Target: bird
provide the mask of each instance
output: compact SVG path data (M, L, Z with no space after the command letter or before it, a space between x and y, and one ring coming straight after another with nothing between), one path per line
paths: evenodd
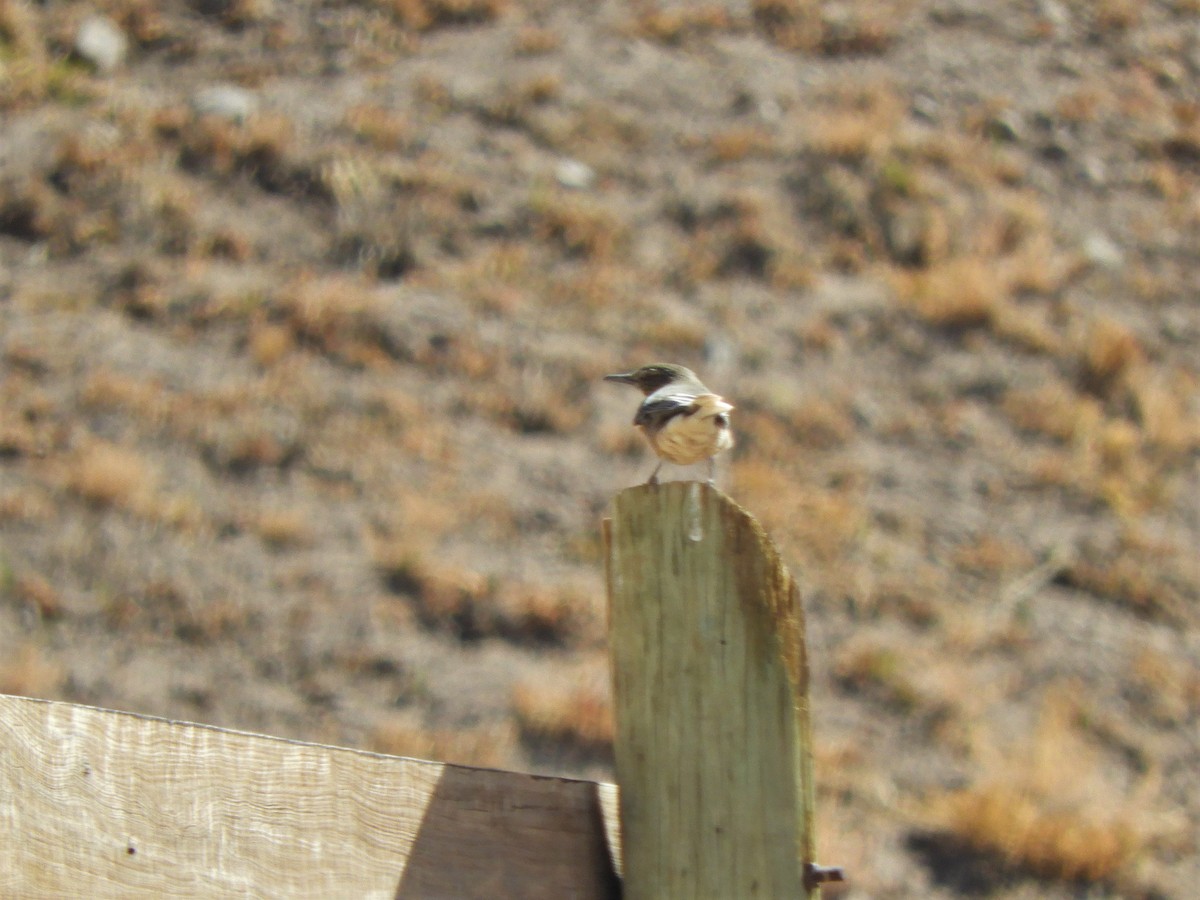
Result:
M731 404L705 386L694 372L682 366L665 363L652 363L628 372L606 375L603 380L634 386L643 392L644 399L637 409L633 424L639 428L660 460L646 484L656 484L664 460L681 465L691 465L707 459L709 463L708 484L714 484L716 454L732 447L734 442L730 424Z

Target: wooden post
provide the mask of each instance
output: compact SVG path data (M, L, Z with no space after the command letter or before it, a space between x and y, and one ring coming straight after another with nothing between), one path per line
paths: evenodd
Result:
M408 900L509 897L586 900L611 900L619 893L605 821L614 792L595 783L449 765L293 741L70 704L0 695L0 897L72 897L111 898L180 896L363 897Z
M813 790L803 618L797 588L768 537L749 514L710 486L689 482L631 488L618 495L605 530L616 729L615 761L620 794L625 900L655 900L666 897L713 898L815 898L819 890L806 886L806 865L813 862Z

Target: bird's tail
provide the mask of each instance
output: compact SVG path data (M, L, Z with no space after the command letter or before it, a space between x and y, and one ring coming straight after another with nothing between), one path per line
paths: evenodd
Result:
M726 401L721 396L714 394L704 394L697 397L694 402L696 409L695 415L702 417L708 417L726 414L733 410L734 406Z

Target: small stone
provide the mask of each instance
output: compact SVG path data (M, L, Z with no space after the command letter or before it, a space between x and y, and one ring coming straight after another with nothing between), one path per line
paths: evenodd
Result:
M940 105L936 100L927 94L921 93L917 93L913 98L911 107L913 115L927 122L936 122L940 111Z
M984 124L984 132L986 137L993 141L1009 143L1016 142L1020 139L1020 127L1015 115L1006 111L992 117Z
M1071 154L1069 147L1063 142L1055 138L1052 138L1040 146L1039 151L1040 155L1046 160L1052 162L1063 162L1069 158Z
M1200 336L1200 330L1190 312L1183 310L1166 310L1164 314L1161 332L1167 340L1180 344L1195 343Z
M1102 232L1097 231L1090 233L1083 241L1083 251L1087 259L1092 263L1106 269L1116 269L1124 264L1124 254L1120 247L1110 238Z
M93 66L97 71L106 73L114 71L124 62L128 47L128 41L122 30L108 17L93 15L84 20L80 26L75 38L74 49L78 56Z
M1062 3L1057 0L1042 0L1038 4L1039 14L1055 28L1056 32L1067 28L1071 22L1071 15L1069 9Z
M1080 166L1081 170L1088 182L1094 186L1099 187L1105 186L1107 182L1107 171L1104 162L1099 158L1095 156L1089 155L1080 160Z
M234 85L217 85L199 90L193 97L192 104L197 113L204 115L212 115L238 122L242 122L249 118L257 110L257 100L252 92Z
M758 114L763 121L770 123L777 123L783 118L784 112L782 105L776 99L770 98L764 98L758 105Z
M588 189L594 184L596 176L595 171L585 163L570 159L566 159L559 162L555 169L555 177L559 184L567 188L582 190Z

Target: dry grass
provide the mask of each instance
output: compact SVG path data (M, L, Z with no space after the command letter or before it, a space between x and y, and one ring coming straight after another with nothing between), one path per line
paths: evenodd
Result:
M648 323L640 335L647 344L654 347L656 357L685 358L702 351L708 336L707 329L702 320L674 313L668 313L656 321Z
M733 126L714 133L709 138L710 155L715 163L730 163L737 162L753 157L772 157L778 150L778 142L773 133L760 126Z
M821 40L822 26L820 15L820 4L811 0L753 0L752 13L754 24L771 41L784 49L806 51L814 50Z
M316 171L306 171L293 154L298 143L293 122L281 115L261 115L240 123L211 116L194 117L179 121L160 118L158 125L161 138L179 141L180 165L187 172L208 173L225 176L239 174L249 177L261 188L276 194L294 190L313 192L321 186Z
M971 572L995 578L1008 576L1015 572L1029 568L1033 562L1031 555L1025 547L1013 541L1000 538L990 534L982 534L972 541L957 548L953 555L954 564Z
M40 442L38 432L33 422L12 415L6 412L6 416L0 423L0 457L11 457L30 456L37 452Z
M284 325L264 322L253 325L248 340L248 349L255 362L262 367L268 367L276 364L286 357L288 353L296 347L296 334L294 330Z
M1039 387L1009 391L1001 406L1013 425L1025 433L1044 435L1063 445L1064 449L1046 452L1028 470L1037 483L1068 488L1124 514L1143 512L1170 502L1174 492L1173 461L1197 446L1197 420L1187 407L1187 378L1174 385L1161 378L1145 379L1140 368L1129 372L1121 364L1112 363L1111 372L1119 369L1124 401L1118 408L1121 414L1106 415L1105 402L1090 393L1082 393L1057 380L1049 380Z
M560 48L562 41L562 37L560 33L552 29L533 25L529 25L520 29L514 39L513 49L516 54L523 56L539 56L549 54Z
M1079 350L1081 369L1081 382L1085 389L1101 397L1110 397L1145 357L1140 343L1131 330L1111 318L1102 317L1093 321L1087 330Z
M904 117L905 101L889 84L869 83L849 86L834 92L806 116L805 139L807 148L819 156L836 160L856 160L881 157L896 144L899 127ZM895 183L897 173L893 170L891 180Z
M1144 0L1101 0L1096 4L1095 13L1097 27L1103 31L1125 31L1136 26L1140 22L1143 10Z
M210 645L250 631L255 625L256 616L243 599L235 596L216 598L200 596L180 582L169 578L152 578L128 590L106 598L102 610L104 618L110 628L157 638L173 638L190 645Z
M307 546L313 542L314 536L309 517L304 510L295 508L275 508L261 511L252 518L251 527L267 544L276 549Z
M1035 388L1014 390L1007 393L1003 401L1003 410L1017 428L1025 432L1043 435L1063 443L1070 443L1096 431L1103 419L1102 409L1094 398L1079 394L1063 381L1049 380Z
M854 2L843 4L827 4L814 0L754 0L751 7L754 24L771 42L784 49L809 53L815 52L828 56L857 56L883 54L895 42L902 27L905 13L910 4L903 2Z
M388 547L377 548L378 568L386 586L394 593L409 598L418 620L424 627L450 633L460 641L473 642L489 637L499 637L512 643L551 646L560 646L591 642L598 640L600 617L597 602L580 587L568 585L550 587L514 579L500 580L460 566L424 560L419 552L403 545Z
M333 276L325 278L301 277L282 289L276 306L300 340L315 345L324 351L338 355L343 345L351 342L362 323L377 306L376 295L368 283L352 276Z
M449 263L434 274L437 283L463 297L471 307L487 314L515 316L525 312L532 306L534 297L539 293L543 276L534 253L528 245L506 240L486 247L462 260Z
M854 160L878 154L890 144L889 132L897 120L890 113L882 121L868 109L850 108L816 112L808 127L807 146L820 156L840 160Z
M49 491L42 486L31 486L27 488L10 490L0 493L0 522L22 522L30 524L49 522L54 516L58 508L58 504Z
M994 855L1012 869L1051 879L1092 883L1112 882L1126 875L1148 839L1147 818L1150 812L1146 798L1120 789L1105 758L1078 725L1080 711L1074 698L1078 685L1047 697L1035 732L1024 742L991 748L982 773L971 787L938 796L931 804L931 818L949 837L972 849Z
M12 590L14 597L28 608L36 612L37 616L42 620L62 618L64 610L63 599L59 591L45 578L35 573L26 573L16 578L13 583Z
M1147 539L1132 531L1126 531L1114 546L1092 548L1066 568L1060 577L1062 583L1118 605L1140 616L1180 624L1194 620L1195 612L1183 586L1186 582L1185 568L1189 563L1189 550L1172 543Z
M133 510L145 507L155 491L158 475L155 464L145 456L129 448L95 439L86 445L77 453L68 476L68 487L83 499L98 506L110 506Z
M0 109L18 110L40 103L83 104L95 99L99 91L92 72L78 60L65 54L52 54L53 21L34 4L15 0L4 0L0 5L0 81L4 89L0 94Z
M231 474L246 474L254 471L286 468L296 459L301 450L297 421L289 415L271 414L273 411L247 402L226 418L200 415L195 420L196 438L205 462L213 467Z
M1006 285L989 259L982 257L958 257L949 260L908 276L898 276L896 282L903 302L920 320L933 327L953 331L989 326L1007 299Z
M479 111L488 121L511 127L535 127L534 115L537 108L546 105L559 98L563 85L560 77L556 73L545 72L534 76L502 85L495 94L484 102Z
M818 450L833 450L846 444L855 436L856 426L847 403L838 403L826 397L813 397L798 404L787 414L787 420L799 445Z
M552 242L565 256L602 261L611 259L625 239L624 229L618 217L593 198L560 192L547 192L535 196L529 204L534 223L533 230L536 238Z
M1012 346L1024 351L1058 358L1065 354L1066 343L1045 309L1037 307L1028 308L1015 304L1004 304L995 311L991 325L993 333L999 338Z
M552 141L561 153L574 155L592 163L602 161L608 166L620 166L628 153L634 153L647 148L649 131L643 121L611 103L591 98L578 106L556 125L543 123L542 128L547 140Z
M602 639L602 621L599 599L592 590L578 584L544 585L513 580L504 582L496 591L495 600L501 622L499 632L510 640L551 645L593 645Z
M509 0L370 0L371 4L393 16L405 28L418 32L423 32L450 27L478 25L495 21L507 11L510 5Z
M776 464L760 459L736 460L731 469L732 490L742 504L753 510L768 532L781 544L789 558L817 563L820 570L829 570L835 563L845 566L853 557L853 549L867 521L867 514L859 496L860 488L852 478L835 487L799 484Z
M1158 457L1167 460L1181 458L1200 447L1200 410L1196 409L1193 398L1200 393L1200 379L1194 374L1181 369L1169 373L1158 373L1142 370L1133 373L1128 383L1135 410L1135 418L1147 447Z
M35 5L17 0L3 0L0 4L0 45L7 55L22 61L32 75L46 66L46 55L43 41L40 15ZM6 88L13 88L17 79L10 74L11 65L6 62L4 71L7 81ZM20 93L9 95L14 101Z
M589 757L607 757L611 751L614 729L607 662L604 658L585 664L551 681L544 678L531 679L514 686L512 698L513 710L523 740L535 745L553 747L568 754Z
M866 617L886 617L923 629L937 627L943 623L945 614L946 577L931 567L924 567L916 573L892 574L886 571L887 560L876 563L883 572L868 572L864 578L867 588L861 597L854 597L857 614Z
M102 368L88 376L80 395L83 409L119 412L152 435L193 441L210 465L231 472L246 472L265 467L287 467L300 453L297 419L275 405L287 397L300 409L299 395L304 393L303 381L293 373L267 374L261 382L237 383L222 391L198 394L170 390L156 380L134 378ZM197 515L188 495L154 491L158 483L151 479L126 507L148 518L188 528L197 524ZM77 492L84 486L77 471L72 482ZM136 465L127 459L124 470L136 469Z
M1093 818L1089 811L1050 812L1042 808L1038 798L1022 788L998 782L958 793L944 803L947 827L970 847L996 852L1011 866L1046 878L1093 883L1113 878L1128 866L1140 848L1140 841L1134 827L1120 818Z
M598 327L603 323L611 328L614 322L628 321L629 316L652 307L649 301L639 289L636 271L625 265L599 261L582 263L557 274L551 279L541 300L543 307L554 310L555 321L561 326ZM584 352L594 352L584 347Z
M1148 719L1161 727L1172 728L1185 727L1200 705L1200 667L1195 660L1182 659L1149 646L1143 646L1135 650L1129 669L1129 682L1137 692L1138 711Z
M147 424L155 426L165 423L172 414L176 399L161 383L153 380L132 378L102 367L91 373L84 384L81 394L81 400L85 408L101 410L119 410Z
M626 423L607 425L600 432L597 438L598 445L606 455L614 458L621 457L638 458L648 453L647 445L643 437Z
M674 275L682 284L694 286L721 279L749 278L763 281L780 290L809 286L813 277L807 248L800 244L789 211L779 195L759 191L740 191L721 196L712 206L698 209L679 210L678 217L688 237Z
M0 694L6 694L35 697L55 697L64 674L63 667L31 640L21 644L0 666Z
M696 4L684 4L665 8L649 5L639 11L628 29L632 34L668 45L678 45L688 39L707 36L714 33L730 31L735 25L729 11L715 4Z
M429 348L408 340L408 336L390 328L379 289L366 278L353 275L335 275L324 277L301 275L281 287L268 306L270 319L260 323L251 340L257 339L257 349L261 360L268 363L285 355L293 344L313 350L350 365L371 368L384 368ZM285 326L292 335L267 330ZM261 316L261 310L251 310L251 316Z
M879 637L860 636L839 650L833 668L835 678L844 689L875 697L888 705L904 711L913 711L920 705L921 699L911 674L906 651Z
M343 124L360 140L368 144L371 148L384 152L394 152L404 149L412 138L413 127L408 119L395 111L379 105L366 103L353 106L346 111Z
M459 728L433 727L424 724L418 712L403 712L384 719L374 726L368 739L368 746L373 751L387 754L459 764L492 768L511 768L517 752L516 730L512 722L498 722Z
M567 371L557 366L533 369L506 364L487 381L482 381L463 387L461 401L464 407L477 412L519 433L526 434L556 433L561 434L575 433L586 421L591 412L590 381L582 378L577 372Z

